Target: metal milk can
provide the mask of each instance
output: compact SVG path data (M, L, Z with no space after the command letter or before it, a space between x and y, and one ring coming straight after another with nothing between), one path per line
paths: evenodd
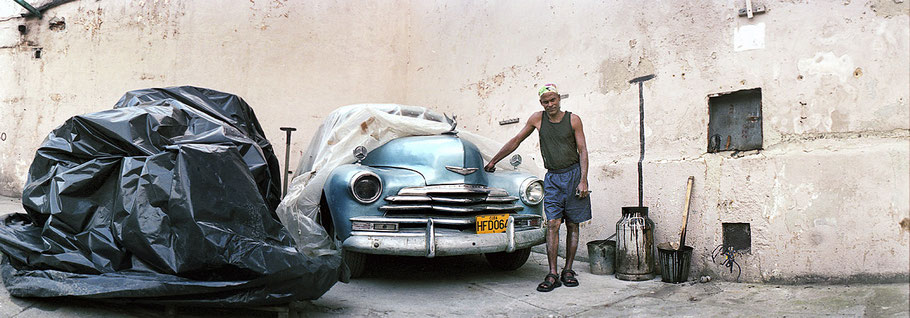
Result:
M622 207L622 217L616 224L616 232L615 277L622 280L640 281L656 278L653 246L653 235L654 223L648 217L648 207Z

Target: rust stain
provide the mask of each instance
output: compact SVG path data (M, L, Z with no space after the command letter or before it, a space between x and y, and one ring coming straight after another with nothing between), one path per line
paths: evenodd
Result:
M903 218L899 223L901 227L901 231L902 235L904 232L910 232L910 218Z
M478 97L482 99L486 99L491 95L492 91L499 87L501 87L506 77L505 72L499 72L491 77L484 79L478 81L474 83L471 83L463 87L462 90L475 90ZM513 75L516 71L514 65L511 69Z
M500 74L496 74L493 78L493 83L497 86L501 86L505 78L505 75L502 73L498 73Z
M370 117L370 118L360 124L361 132L361 133L365 134L368 132L368 128L375 120L375 118L374 117Z

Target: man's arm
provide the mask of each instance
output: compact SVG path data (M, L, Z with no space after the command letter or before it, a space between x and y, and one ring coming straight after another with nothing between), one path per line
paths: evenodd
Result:
M535 123L539 121L540 113L534 113L529 119L526 124L519 133L505 144L483 169L488 172L495 172L495 164L510 154L532 133L536 126Z
M581 173L581 179L577 189L581 198L588 196L588 182L587 178L588 166L588 154L586 146L586 142L582 122L579 116L572 114L571 123L573 130L579 156L579 161Z

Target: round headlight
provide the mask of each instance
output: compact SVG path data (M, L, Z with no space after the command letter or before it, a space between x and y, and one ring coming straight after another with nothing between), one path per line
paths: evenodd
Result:
M359 202L362 203L367 204L375 202L380 196L382 191L382 182L376 174L367 171L363 171L356 174L352 177L350 186L353 197Z
M522 201L527 204L532 205L536 205L542 202L544 196L543 183L540 179L534 178L529 178L522 183L520 192Z

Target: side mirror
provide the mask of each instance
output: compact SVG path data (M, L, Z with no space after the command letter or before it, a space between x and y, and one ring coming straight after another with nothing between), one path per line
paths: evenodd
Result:
M361 163L360 162L367 157L367 149L363 146L358 146L353 150L353 154L356 159L357 159L357 163Z
M513 167L515 170L522 162L522 158L520 155L516 154L512 156L510 160L510 163Z

